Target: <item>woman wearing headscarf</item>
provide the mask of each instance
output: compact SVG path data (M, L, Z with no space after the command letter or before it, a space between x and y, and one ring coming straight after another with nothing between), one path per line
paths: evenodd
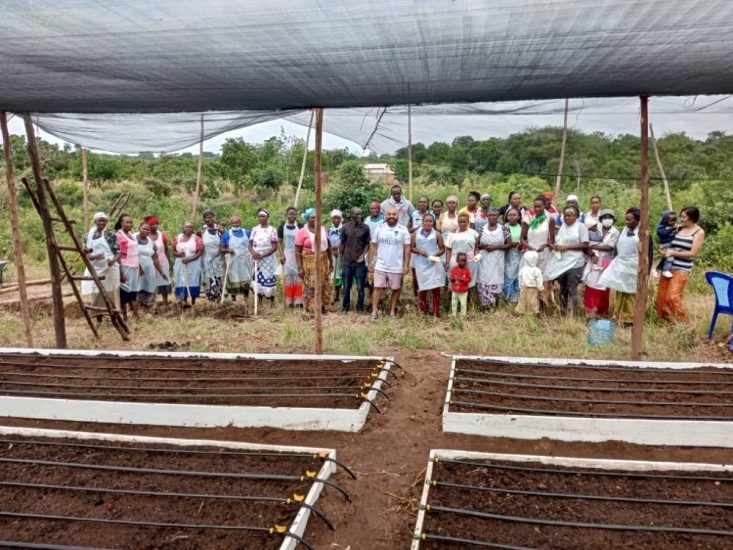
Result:
M441 233L445 242L447 242L448 235L457 231L458 231L458 214L457 209L459 204L457 196L450 195L446 200L446 210L442 212L438 220L437 228Z
M564 222L555 236L551 246L553 253L548 260L544 274L548 281L557 280L560 284L560 300L562 308L566 313L577 313L578 305L577 288L581 281L585 264L585 252L589 247L589 234L586 225L579 221L580 214L577 207L568 205L563 210L563 218Z
M242 228L242 220L240 216L234 215L230 219L231 228L222 234L221 241L221 252L228 256L229 268L227 286L227 292L235 301L237 295L241 294L247 299L249 293L253 270L253 261L249 249L250 231Z
M473 228L479 233L488 222L488 215L491 209L491 195L488 193L483 193L480 197L478 209L475 214L473 224Z
M201 269L201 257L204 250L203 239L194 233L194 224L190 221L186 221L183 226L183 232L173 239L172 253L176 258L174 265L174 272L175 294L179 301L184 307L188 307L188 297L193 305L200 294Z
M428 314L427 301L428 290L432 295L432 314L435 318L439 318L440 302L440 289L446 285L446 272L440 257L444 252L445 248L442 236L434 227L435 223L431 213L426 211L417 231L412 234L411 241L412 258L414 258L414 265L415 279L417 283L419 300L419 312Z
M339 301L340 290L342 285L342 262L340 253L341 243L341 234L343 226L343 215L340 209L335 209L331 211L330 218L333 224L328 230L328 238L335 266L333 276L333 285L335 290L332 302L330 301L327 303L334 303Z
M585 311L588 316L604 316L608 314L610 303L610 289L601 285L599 281L603 272L611 262L619 235L619 231L614 227L615 217L613 210L603 209L597 213L597 218L586 217L586 224L590 230L590 249L584 270L583 279L585 286Z
M204 248L202 259L203 280L206 288L206 295L209 300L216 301L220 299L222 290L222 280L225 270L225 256L220 252L221 244L221 234L223 233L215 220L215 216L212 210L206 210L202 213L204 220L204 224L201 231Z
M159 230L159 226L160 222L157 216L149 215L143 219L150 225L150 237L154 242L161 270L166 276L164 279L159 272L156 279L157 289L157 294L161 295L164 305L168 305L168 297L171 291L171 283L170 278L171 270L171 266L168 237L165 232Z
M510 231L498 223L499 212L495 209L491 209L488 214L488 224L480 231L478 239L479 260L477 274L477 286L481 305L485 307L492 306L502 294L504 282L505 260L505 251L512 247Z
M303 296L303 283L298 273L298 268L295 256L295 238L302 225L297 222L297 209L294 207L289 207L286 212L287 218L285 222L278 227L278 234L281 257L280 261L283 267L285 301L288 306L293 307L301 305Z
M296 252L296 260L300 276L304 284L303 302L305 310L309 312L315 312L315 302L316 286L319 279L321 284L322 308L325 311L325 304L332 291L331 282L329 275L330 271L333 267L333 259L326 229L321 225L320 247L322 252L321 261L321 272L319 278L316 270L315 253L315 242L316 208L309 208L304 212L303 217L306 225L299 230L295 240Z
M108 218L106 214L98 211L94 216L94 227L90 229L86 237L85 246L85 251L97 275L101 278L104 291L115 306L118 307L119 269L116 265L120 258L120 248L118 240L113 231L107 229ZM81 287L82 294L91 296L91 305L95 307L105 307L104 299L94 281L83 280ZM87 278L91 275L88 268L83 275ZM103 316L97 315L97 321L101 322Z
M164 280L168 279L167 275L161 268L158 258L157 249L155 243L149 235L150 227L147 222L142 222L138 228L138 232L135 236L137 240L140 265L140 277L138 301L141 307L155 307L157 284L157 278L160 277Z
M139 248L137 240L131 231L133 224L132 217L127 214L121 214L115 226L116 234L120 248L120 301L123 317L126 322L128 308L136 318L138 314L138 295L140 276Z
M262 207L257 212L259 224L252 229L249 244L249 251L254 261L255 271L253 277L257 294L268 299L274 305L277 269L276 252L278 248L278 238L276 229L269 224L270 213Z
M512 303L518 303L520 292L518 275L523 256L522 249L521 236L522 228L520 224L521 216L520 211L512 207L505 212L505 217L507 221L503 226L509 233L511 241L511 245L505 252L504 281L504 288L503 293L506 300Z

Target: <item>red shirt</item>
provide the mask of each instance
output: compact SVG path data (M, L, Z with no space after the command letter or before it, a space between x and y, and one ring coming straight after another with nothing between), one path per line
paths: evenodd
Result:
M451 269L450 276L451 287L453 292L467 292L469 283L471 282L471 276L469 268L461 268L456 266Z

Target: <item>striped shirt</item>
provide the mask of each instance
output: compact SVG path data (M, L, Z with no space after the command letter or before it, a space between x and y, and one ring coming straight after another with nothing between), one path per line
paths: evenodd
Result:
M683 236L677 233L669 246L672 251L691 251L692 249L695 231L692 235L687 236ZM695 258L684 258L673 256L673 260L670 269L691 272Z

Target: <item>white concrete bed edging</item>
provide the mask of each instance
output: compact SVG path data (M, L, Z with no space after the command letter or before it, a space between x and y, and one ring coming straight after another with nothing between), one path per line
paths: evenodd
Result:
M76 432L72 431L0 426L0 435L14 435L30 437L67 438L86 440L98 440L114 442L156 444L162 444L174 446L208 446L241 450L259 450L264 451L314 453L327 452L330 458L336 459L336 449L328 449L294 446L272 445L236 442L220 440L206 440L124 435L92 432ZM287 530L298 536L303 537L310 515L310 509L302 506ZM304 501L306 505L314 506L323 489L324 483L313 483ZM331 461L325 461L317 475L318 479L328 479L336 470L335 464ZM295 550L298 544L296 540L291 537L285 537L280 546L280 550Z
M445 459L458 460L489 460L526 463L533 462L545 465L564 467L579 467L589 469L614 470L624 470L632 472L653 471L678 471L733 472L733 464L719 464L649 461L580 458L537 455L526 455L480 452L443 449L434 449L430 451L416 525L410 550L419 550L425 515L424 507L428 502L430 487L426 480L431 480L434 461L436 457Z
M566 365L621 366L657 369L673 369L710 368L733 369L733 364L709 363L641 362L606 360L537 358L478 356L453 356L447 391L442 415L444 432L459 433L492 437L505 437L523 439L536 439L547 438L564 441L601 442L615 440L638 444L670 446L693 446L733 448L733 421L672 420L617 418L588 418L563 416L451 412L450 404L456 365L458 360L474 360L510 364L568 366Z
M0 348L0 354L21 354L26 357L36 355L44 357L62 356L76 356L105 359L116 357L125 358L143 357L147 358L164 357L186 359L251 360L334 361L371 360L385 362L385 368L374 381L365 401L357 409L289 407L243 406L167 403L155 403L28 397L0 396L0 416L39 419L191 427L219 427L231 425L237 427L268 427L291 430L327 430L357 432L365 426L371 407L370 402L376 398L394 362L393 357L337 355L206 353L94 350L69 350L14 348Z

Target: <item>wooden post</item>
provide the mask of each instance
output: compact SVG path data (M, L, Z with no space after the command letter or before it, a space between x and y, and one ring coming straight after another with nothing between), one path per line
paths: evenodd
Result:
M83 181L83 218L84 236L88 232L90 220L89 217L89 204L88 195L89 191L88 172L88 153L86 148L82 147L82 159Z
M637 274L637 284L636 301L634 307L634 319L632 331L631 350L631 360L638 360L642 358L645 315L648 292L649 262L648 256L649 248L649 169L648 148L649 142L648 107L648 96L640 96L641 106L641 176L640 183L641 197L640 206L641 214L639 227L640 253Z
M411 118L411 106L412 105L408 104L408 177L409 199L411 203L413 200L413 170L412 147L412 141Z
M568 121L569 99L566 97L564 108L564 119L561 149L560 158L554 192L554 200L557 201L560 194L560 189L564 164L567 137Z
M63 349L67 348L63 298L61 283L62 279L57 254L55 235L46 196L34 129L30 114L24 118L27 138L27 145L35 182L41 217L46 238L47 253L52 283L53 313L55 337L56 348Z
M323 213L322 198L321 171L322 138L323 122L323 108L315 108L316 127L315 144L315 192L316 210L315 241L314 245L315 249L316 286L315 293L315 353L322 354L323 349L322 305L323 303L322 288L321 266L324 259L321 250L321 221Z
M204 128L204 116L202 113L201 118L201 124L199 148L199 154L196 183L192 210L191 221L195 224L196 213L199 199L201 182L202 180L203 158Z
M657 165L661 175L663 182L666 198L667 200L668 210L673 211L673 205L670 190L669 183L664 170L660 155L658 150L657 143L652 124L649 124L649 127Z
M22 244L20 234L16 189L13 172L12 151L6 112L2 111L0 115L0 126L2 137L8 198L11 222L12 238L20 301L20 308L25 339L27 347L33 347L32 326L32 321L26 287L26 282L24 266Z
M298 181L298 185L296 191L294 203L295 208L297 209L299 202L299 198L304 178L308 152L310 135L313 124L314 116L314 111L311 109L311 113L304 146L304 152Z

